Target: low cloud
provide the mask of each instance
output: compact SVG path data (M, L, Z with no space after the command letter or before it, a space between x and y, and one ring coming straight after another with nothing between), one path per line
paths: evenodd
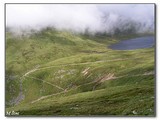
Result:
M91 33L102 32L109 33L113 34L117 32L127 31L134 32L144 32L148 31L153 32L154 28L154 4L7 4L6 7L6 26L9 27L14 28L14 30L19 31L27 29L32 29L39 30L48 26L53 27L59 30L63 30L63 29L82 33L86 32L86 30Z

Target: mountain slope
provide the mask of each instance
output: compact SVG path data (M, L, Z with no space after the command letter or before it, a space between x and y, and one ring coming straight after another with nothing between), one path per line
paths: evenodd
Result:
M107 48L107 46L118 41L117 37L76 35L65 31L57 31L49 29L45 29L28 37L27 36L15 37L10 33L7 33L6 48L6 111L12 111L10 110L18 111L20 115L95 115L154 115L154 48L150 48L126 51L118 51ZM129 37L137 37L135 36L126 36Z

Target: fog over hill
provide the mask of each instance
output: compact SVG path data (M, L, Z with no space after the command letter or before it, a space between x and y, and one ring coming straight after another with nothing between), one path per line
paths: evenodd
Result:
M127 33L134 33L153 32L154 28L154 24L155 20L154 19L155 5L153 4L7 4L6 7L6 24L7 28L13 28L9 30L11 30L18 33L18 32L30 30L30 29L39 30L46 27L53 27L59 30L68 30L73 32L84 33L86 32L94 34L95 33L106 33L110 34Z

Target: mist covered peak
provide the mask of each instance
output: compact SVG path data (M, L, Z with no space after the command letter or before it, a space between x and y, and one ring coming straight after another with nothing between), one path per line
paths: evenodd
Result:
M87 31L92 34L99 32L102 33L114 34L121 33L134 33L153 32L154 30L154 4L7 4L6 7L6 23L7 27L14 28L14 31L19 31L29 29L39 30L49 26L49 27L53 27L59 30L68 30L73 32L84 33Z

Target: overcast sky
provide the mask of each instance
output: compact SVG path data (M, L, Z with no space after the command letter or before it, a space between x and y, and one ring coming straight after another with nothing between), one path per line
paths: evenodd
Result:
M138 22L144 25L142 29L148 29L149 27L154 25L154 4L7 4L6 7L6 22L7 26L12 27L22 28L29 27L36 29L45 28L43 27L49 26L53 26L58 29L64 29L71 30L79 32L83 32L87 27L91 32L104 31L110 31L114 28L112 27L118 26L119 21L121 16L121 24L123 24L123 20L125 23L127 20L131 20L135 22ZM105 24L104 26L104 22L105 20Z

